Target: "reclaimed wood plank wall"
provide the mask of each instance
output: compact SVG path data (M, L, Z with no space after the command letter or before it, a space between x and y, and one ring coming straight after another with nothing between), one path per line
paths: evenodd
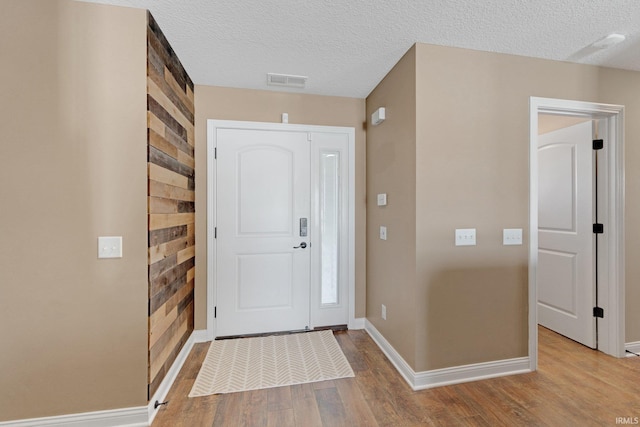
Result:
M167 40L151 14L147 13L148 18L147 39L147 90L148 140L148 228L149 300L149 344L148 399L154 394L193 330L194 326L195 223L194 99L193 84Z

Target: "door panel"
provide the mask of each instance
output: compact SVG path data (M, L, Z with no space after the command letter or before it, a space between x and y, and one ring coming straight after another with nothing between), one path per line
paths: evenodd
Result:
M568 253L546 250L539 250L539 264L545 266L539 273L539 282L545 285L539 289L538 300L546 306L561 312L567 316L576 317L577 279L577 257L575 253Z
M253 310L282 308L287 309L292 309L293 298L294 294L292 273L293 257L291 253L253 253L251 254L237 254L237 304L239 310ZM264 278L270 278L271 286L264 286Z
M237 179L238 189L237 206L238 218L237 222L239 235L248 236L268 235L275 236L292 236L292 230L294 207L294 189L291 183L293 177L294 161L293 152L279 147L250 147L237 153ZM267 164L269 170L264 173L257 173Z
M576 209L575 205L576 197L575 167L576 161L576 147L574 145L550 143L539 150L539 191L541 196L539 200L539 229L571 232L575 232ZM545 138L553 138L552 135Z
M538 291L538 318L540 324L588 346L595 347L595 320L592 314L595 299L594 266L595 261L592 229L593 219L593 185L594 181L592 139L592 125L590 121L539 136L539 199L538 212L539 216Z
M217 266L216 270L217 288L217 336L224 336L304 329L309 323L310 249L293 248L310 237L299 237L299 218L309 218L310 210L310 145L305 132L273 131L238 129L217 129Z

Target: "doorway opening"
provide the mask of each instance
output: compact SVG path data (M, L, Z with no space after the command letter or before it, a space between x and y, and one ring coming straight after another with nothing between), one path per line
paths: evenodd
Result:
M354 128L214 120L208 120L207 231L207 327L210 340L221 336L247 335L311 329L340 325L351 326L355 321L354 229L355 183L355 132Z
M597 349L597 319L594 315L594 309L597 305L598 272L598 260L603 261L602 250L598 251L598 235L594 227L598 220L598 189L605 171L597 167L598 158L603 156L603 144L596 144L598 131L605 124L587 117L539 114L538 153L538 256L537 273L538 301L538 321L540 325L593 349Z
M553 209L541 212L541 190L549 186L540 175L540 167L553 170L556 158L548 155L552 150L540 154L540 124L552 121L568 123L589 122L583 126L591 127L593 122L599 138L604 140L606 148L598 153L599 180L595 184L598 191L598 223L603 223L604 233L598 235L598 263L586 266L598 272L592 277L598 281L598 290L593 299L604 312L604 316L598 319L598 350L617 357L624 357L624 210L623 106L544 98L531 97L530 102L530 161L529 286L529 356L531 370L537 369L539 298L548 299L549 289L540 288L540 278L549 279L550 271L577 268L572 255L560 248L551 250L543 247L548 244L548 237L538 229L563 228L551 223L562 219L549 219L548 215ZM566 158L578 155L574 149L564 146L558 153L564 152ZM546 303L552 314L560 313L563 309ZM576 210L575 200L564 206ZM556 211L563 207L551 202ZM585 322L595 322L591 315ZM560 231L565 237L573 233ZM561 254L555 260L550 254ZM548 265L556 266L549 270Z

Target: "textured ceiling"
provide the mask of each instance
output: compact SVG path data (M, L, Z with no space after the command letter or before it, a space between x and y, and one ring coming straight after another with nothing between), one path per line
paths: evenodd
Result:
M306 89L283 89L296 92L365 98L400 58L415 42L419 42L606 66L640 71L640 0L486 0L475 2L464 0L305 0L243 0L229 1L207 0L84 0L94 2L149 9L172 45L195 84L260 89L284 90L266 85L266 72L309 76ZM605 50L595 50L587 46L613 32L627 35L625 42Z

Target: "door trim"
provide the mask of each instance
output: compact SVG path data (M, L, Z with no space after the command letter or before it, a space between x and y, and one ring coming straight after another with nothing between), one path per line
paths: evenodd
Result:
M349 222L348 241L348 309L349 315L348 328L357 328L357 321L355 317L355 132L353 128L345 127L272 123L208 119L207 124L207 256L207 280L207 338L211 340L215 339L216 327L215 318L211 315L216 305L216 245L212 243L214 239L215 226L217 222L216 213L216 163L214 155L215 143L215 132L216 128L253 129L271 131L321 132L329 133L334 132L344 133L348 132L350 136L348 147L348 180L349 196L347 209Z
M607 171L605 176L608 193L606 199L602 201L605 206L603 221L607 232L603 234L602 243L606 248L607 256L606 264L601 277L605 279L600 285L599 294L599 305L605 309L605 319L599 319L600 350L615 357L625 357L625 286L624 219L624 106L546 98L530 97L530 138L529 161L530 188L529 219L529 322L529 358L531 371L537 369L538 340L537 327L538 322L537 315L538 211L538 114L543 113L548 114L582 116L607 121L607 133L606 138L610 144L607 148L606 157Z

